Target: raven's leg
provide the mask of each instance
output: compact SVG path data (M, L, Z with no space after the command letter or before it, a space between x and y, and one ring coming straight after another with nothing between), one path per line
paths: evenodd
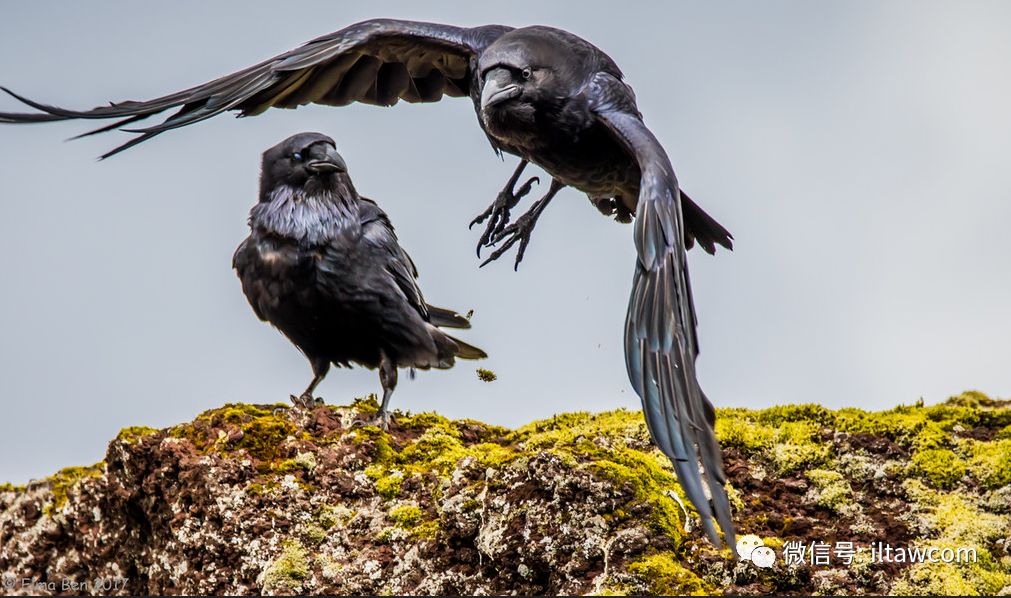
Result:
M322 358L310 358L310 362L314 373L314 378L304 392L298 397L291 395L291 401L297 406L308 409L324 403L322 399L313 396L316 387L324 379L330 368L330 361Z
M517 269L522 260L538 218L553 197L566 185L553 178L549 191L514 223L503 229L494 236L490 243L495 244L503 240L506 242L481 264L481 267L497 259L516 243L520 242L513 270Z
M379 410L374 418L366 420L364 419L354 421L351 426L365 425L380 425L384 431L388 429L391 418L388 409L390 399L397 384L398 376L397 365L382 352L379 370L380 379L384 393L382 402Z
M489 219L488 224L477 245L477 254L480 258L481 248L491 246L493 238L504 230L509 221L511 209L516 206L520 199L528 194L534 182L539 182L539 178L535 176L527 180L519 189L515 189L516 184L528 163L528 160L521 160L517 168L495 200L486 210L475 218L470 224L470 228Z
M390 416L388 409L389 402L398 381L398 370L395 364L384 355L380 367L380 379L384 392L383 400L377 415L383 430L387 430L389 426Z

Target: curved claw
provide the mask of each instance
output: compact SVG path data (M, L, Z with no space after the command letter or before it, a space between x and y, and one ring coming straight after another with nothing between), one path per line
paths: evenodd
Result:
M322 398L315 397L310 393L307 392L297 397L294 395L290 395L290 400L296 407L304 409L311 409L324 404Z
M511 185L501 191L493 203L470 223L469 228L488 220L489 221L477 245L476 254L480 258L482 248L489 247L497 242L494 238L499 237L509 223L511 209L515 207L521 199L531 191L533 184L540 184L539 176L532 176L522 184L519 188L514 190Z

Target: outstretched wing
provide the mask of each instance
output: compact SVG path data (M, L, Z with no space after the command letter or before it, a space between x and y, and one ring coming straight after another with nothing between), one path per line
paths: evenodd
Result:
M715 411L696 381L695 362L698 353L695 316L687 267L680 193L677 181L668 157L656 138L646 127L637 110L632 92L625 84L607 73L596 76L586 91L595 115L636 158L641 170L641 185L634 227L637 261L626 322L625 339L626 364L631 383L642 400L645 418L652 437L663 452L671 459L682 487L700 515L706 532L717 547L722 545L711 520L715 516L730 548L734 551L736 543L727 494L720 450L714 431ZM712 498L712 507L706 497L706 485ZM699 460L706 474L700 475Z
M454 97L467 96L470 91L472 58L511 28L497 25L470 28L388 19L379 19L361 22L311 41L296 49L205 84L148 101L126 101L83 111L65 109L36 102L0 88L41 113L0 113L0 123L31 123L81 119L118 119L115 123L83 134L88 135L121 128L168 110L178 109L162 123L147 128L123 129L139 135L101 157L106 158L168 130L199 122L227 111L238 111L240 116L257 115L272 107L292 108L311 103L338 106L359 102L390 106L402 99L409 102L434 102L446 95Z

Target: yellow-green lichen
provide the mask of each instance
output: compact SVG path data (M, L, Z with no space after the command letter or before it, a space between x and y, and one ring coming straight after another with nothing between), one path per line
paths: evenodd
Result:
M78 466L65 468L48 478L52 499L43 508L43 513L50 516L67 504L69 493L76 484L85 479L101 477L104 470L104 462L100 462L90 466Z
M935 488L950 489L966 474L967 469L964 461L952 451L947 449L927 449L915 453L910 464L910 472Z
M421 520L423 514L421 509L417 505L409 504L398 505L390 509L389 514L390 519L393 520L396 525L400 527L408 528Z
M301 587L302 582L307 578L310 572L308 551L297 541L289 540L283 544L283 549L279 556L267 566L261 574L259 581L264 592L276 593L280 592L284 593Z
M285 456L284 441L297 434L295 424L286 418L287 406L275 405L262 406L243 404L227 404L223 407L202 413L193 423L175 426L168 431L169 436L188 440L201 454L234 452L241 450L261 462L259 468L262 473L268 473L274 463ZM234 433L226 432L227 428L234 428Z
M968 451L970 458L968 467L974 478L978 480L983 487L992 490L1006 485L1011 484L1011 439L1007 439L989 442L974 441L969 444Z
M817 504L837 512L848 511L847 507L853 506L853 492L848 481L839 472L820 469L815 469L807 472L807 477L813 484L816 490L816 495L815 499Z
M343 525L347 523L354 515L354 511L342 505L335 505L323 504L318 511L315 520L322 529L329 530L338 524Z
M905 480L902 486L912 501L913 514L926 529L924 537L914 543L919 548L948 548L957 554L960 550L967 556L971 553L974 559L966 558L960 563L927 562L913 564L892 589L892 593L911 595L933 594L962 595L992 595L1011 584L1011 560L993 555L988 548L1011 528L1011 516L992 513L977 506L975 498L958 493L933 490L918 479Z
M26 490L27 486L23 485L15 485L11 483L0 483L0 492L22 492Z
M132 444L146 436L155 434L160 431L151 427L141 426L133 426L131 427L124 428L117 434L117 440L128 444Z
M696 574L682 566L674 553L668 552L662 552L647 556L628 564L628 572L639 577L645 585L650 595L665 596L706 595L712 591Z
M497 375L493 371L483 368L477 368L476 372L479 379L484 382L492 382L497 379Z

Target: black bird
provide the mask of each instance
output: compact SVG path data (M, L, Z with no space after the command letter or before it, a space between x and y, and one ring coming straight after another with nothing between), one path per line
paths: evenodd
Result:
M294 403L307 407L319 402L312 394L332 365L351 367L352 362L379 371L384 395L377 419L385 429L389 423L388 405L398 377L398 368L452 368L455 358L476 359L487 357L483 351L448 335L437 327L470 328L469 320L452 311L427 305L416 282L417 271L410 257L399 244L388 216L373 201L358 195L332 139L319 133L300 133L285 140L263 153L259 200L249 214L250 235L239 246L232 259L244 293L257 316L278 328L309 360L315 377L300 397L291 396Z
M604 213L627 223L635 214L634 241L638 256L625 328L626 363L630 381L641 398L648 428L655 442L672 461L684 491L695 506L713 543L721 545L712 520L715 516L732 551L735 541L719 448L713 429L716 412L696 381L696 316L691 295L685 251L696 243L712 254L717 244L732 249L731 234L681 192L667 153L641 119L633 93L613 59L584 39L562 30L539 25L517 29L496 24L472 28L383 19L362 22L313 40L296 49L205 84L149 101L129 101L84 111L66 110L14 96L42 113L0 115L0 122L19 123L82 119L119 119L86 135L121 128L172 108L178 110L159 125L127 130L139 135L103 156L107 157L171 129L189 125L230 110L249 117L273 108L292 108L311 103L339 106L357 102L389 106L399 101L432 102L447 96L472 98L480 125L496 151L520 156L520 164L494 203L471 224L488 221L477 248L500 245L485 264L518 242L516 266L521 260L538 217L561 187L571 186L587 194L593 204ZM515 188L528 161L539 165L553 176L548 193L512 224L509 213L530 189L534 178Z

